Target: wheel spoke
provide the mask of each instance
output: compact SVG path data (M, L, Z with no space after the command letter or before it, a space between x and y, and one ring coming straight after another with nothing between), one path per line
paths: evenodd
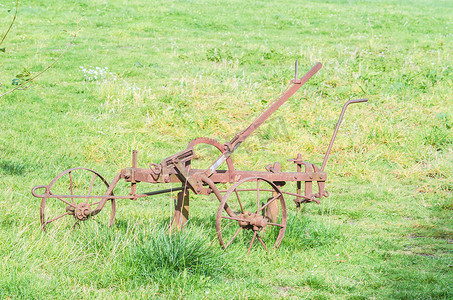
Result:
M257 179L257 209L256 213L258 213L259 210L260 212L260 201L259 196L260 192L259 185L259 179Z
M282 228L286 227L284 225L275 223L268 222L267 225L277 226Z
M97 221L96 216L92 216L92 218L90 219L94 220L94 223L95 221L98 225L102 225L102 224L98 219Z
M254 242L257 235L257 231L254 231L254 234L252 239L248 250L248 255L250 252Z
M72 172L69 172L70 184L70 190L72 196L73 194L73 183ZM71 198L73 204L74 202L75 204L74 198Z
M225 249L230 245L237 236L242 229L242 227L239 227L239 228L233 236L232 238L227 244L224 248Z
M228 216L223 216L222 214L221 218L229 219L237 221L247 222L249 223L251 222L245 219L237 218L236 218Z
M93 178L91 182L89 190L88 195L91 195L92 190L96 177L97 179L97 174L94 174Z
M76 221L72 227L71 229L71 233L75 228L76 226L80 226L79 221L80 220L76 220Z
M76 207L76 203L75 205L74 201L71 203L67 201L62 198L58 197L55 197L58 199L68 205L75 208ZM49 192L49 195L53 195L52 192Z
M267 207L270 204L281 196L281 194L278 194L278 195L274 197L269 200L268 201L265 205L264 205L258 210L260 211Z
M243 206L238 193L236 188L235 190L234 190L238 200L241 210L242 213L245 213Z
M268 251L268 250L265 244L258 233L257 234L256 236L260 242L263 246L266 251Z
M67 215L70 213L67 212L50 220L47 220L44 225L48 224Z

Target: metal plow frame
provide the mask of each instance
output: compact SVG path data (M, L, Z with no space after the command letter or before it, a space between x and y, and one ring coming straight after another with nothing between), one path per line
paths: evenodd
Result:
M322 64L318 63L302 77L298 79L298 65L296 60L295 76L287 90L264 110L249 126L234 136L232 140L223 144L213 139L203 137L192 140L186 149L166 158L159 163L151 163L148 168L137 168L137 150L132 152L132 166L121 170L109 184L98 172L84 168L76 168L67 170L58 175L47 185L39 185L32 188L32 195L42 199L40 212L42 229L46 230L48 224L65 217L73 217L76 224L98 215L109 201L111 205L111 213L107 223L111 226L114 222L116 211L116 200L125 199L133 200L144 197L178 191L173 218L169 230L181 230L185 225L189 217L189 193L207 195L214 194L220 203L216 216L216 229L220 244L225 250L237 239L241 232L250 232L251 240L246 242L249 253L256 240L266 250L271 247L278 248L283 238L286 228L287 210L284 196L292 196L298 210L302 203L320 203L320 199L329 195L324 186L328 176L324 170L334 142L347 107L351 104L364 102L368 99L349 100L344 105L328 147L321 167L303 160L299 153L296 158L287 160L296 163L296 172L283 172L279 162L265 166L266 171L245 171L235 170L232 155L241 144L303 85L322 68ZM218 157L207 169L193 169L190 164L195 157L194 147L200 144L206 144L214 147L220 152ZM73 192L75 185L71 176L75 172L90 172L93 177L88 193L76 196ZM180 183L179 187L144 193L137 193L136 184L143 183ZM45 214L47 199L59 199L63 205L62 213L49 217ZM70 194L54 194L52 187L64 176L68 176ZM119 196L112 194L119 179L130 183L130 194L126 196ZM106 186L103 194L92 194L93 183L97 180ZM296 192L289 192L281 189L288 182L296 182ZM234 184L227 190L220 190L216 185L221 183L229 183ZM256 193L256 200L247 200L242 196L245 193ZM225 162L227 170L217 169ZM318 185L315 193L313 185ZM226 238L228 230L232 234ZM257 187L249 187L255 183ZM44 189L42 193L37 192Z

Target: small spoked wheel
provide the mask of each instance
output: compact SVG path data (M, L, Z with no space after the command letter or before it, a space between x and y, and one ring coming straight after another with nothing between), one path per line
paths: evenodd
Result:
M101 224L113 224L116 212L116 204L115 199L108 198L107 195L113 195L112 191L117 181L117 177L111 185L98 173L92 170L84 168L73 168L63 172L53 179L48 186L38 186L33 189L33 193L40 188L44 188L46 197L41 196L40 219L43 231L46 231L48 224L52 223L59 227L70 226L75 227L79 222L84 221L90 218ZM110 214L99 214L100 211L108 201L110 205Z
M286 206L283 195L279 188L272 182L260 177L254 177L241 180L228 189L222 199L216 217L216 228L219 241L223 249L227 249L231 244L243 244L248 246L248 252L250 252L254 244L258 244L268 251L268 247L278 248L283 238L286 229L287 217Z

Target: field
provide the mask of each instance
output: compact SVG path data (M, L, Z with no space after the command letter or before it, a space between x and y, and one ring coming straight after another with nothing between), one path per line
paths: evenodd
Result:
M191 299L453 299L453 2L445 0L319 1L166 1L29 1L20 2L17 18L0 51L0 95L10 89L17 74L36 74L59 57L75 31L78 35L61 60L29 86L0 98L0 299L184 298ZM50 224L46 234L40 230L39 200L31 195L32 186L49 183L60 171L80 165L96 170L110 182L119 170L131 165L131 151L137 149L141 168L186 148L188 141L203 135L224 143L245 127L283 91L294 75L294 60L298 59L300 75L320 61L324 67L232 155L237 170L263 170L266 165L278 160L286 171L295 171L294 164L286 161L300 153L304 159L320 165L344 101L367 97L370 102L349 107L327 166L329 196L319 204L309 203L298 212L290 196L286 197L289 214L288 227L280 249L267 252L256 245L248 256L246 246L237 244L223 252L215 236L215 217L219 202L214 196L191 196L191 218L184 232L168 236L167 230L176 193L142 199L118 201L117 219L112 229L91 219L72 228ZM14 2L3 0L0 4L0 29L3 36L14 14ZM115 193L128 195L128 186L122 182ZM143 183L138 188L144 193L157 188ZM213 154L202 148L206 156Z

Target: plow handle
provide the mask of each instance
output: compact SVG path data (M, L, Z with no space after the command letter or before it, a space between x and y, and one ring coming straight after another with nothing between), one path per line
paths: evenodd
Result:
M351 100L347 101L344 105L337 123L332 137L330 142L321 167L321 172L324 172L324 169L326 165L330 152L334 142L340 126L344 116L346 109L347 108L349 104L357 103L366 102L369 100L367 99L354 99L356 100Z
M225 143L225 152L206 170L205 175L209 178L219 166L227 159L231 156L231 155L240 145L249 136L265 121L301 87L313 76L322 68L322 64L318 62L314 67L310 70L299 80L297 78L298 67L296 62L296 66L295 79L290 82L292 82L292 86L286 90L280 98L276 100L263 112L244 130L239 133L229 142Z
M310 70L299 80L297 78L297 61L296 63L296 72L295 79L291 81L293 84L280 98L275 101L258 117L244 130L235 136L230 143L230 151L234 149L234 150L249 136L265 121L301 87L313 76L322 68L322 64L318 62L314 67Z

